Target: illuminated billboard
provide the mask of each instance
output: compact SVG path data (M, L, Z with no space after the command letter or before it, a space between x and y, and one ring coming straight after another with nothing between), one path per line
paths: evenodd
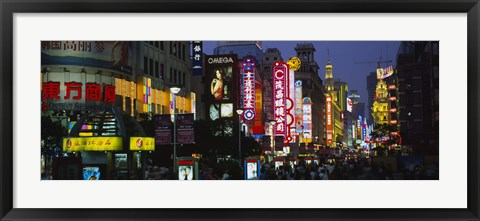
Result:
M296 82L295 80L294 104L295 102L295 126L296 124L295 132L298 133L302 133L303 131L303 110L302 101L303 103L302 95L303 97L302 90L302 82L301 80L297 80Z
M83 168L83 180L100 180L101 177L99 176L101 175L100 168L96 166L86 166L84 167Z
M155 142L154 138L150 137L130 137L130 150L135 151L154 151L155 149Z
M303 122L304 126L303 133L303 139L304 137L306 143L310 143L312 138L312 103L310 98L309 97L305 97L304 99L303 97Z
M392 74L393 76L394 70L392 66L388 66L387 68L377 68L377 79L384 79L390 77Z
M74 137L70 138L63 138L63 152L86 151L115 151L122 150L123 146L122 137Z
M235 88L237 84L234 83L234 80L237 75L236 70L237 56L233 54L231 55L216 55L206 56L205 62L206 62L205 66L206 72L205 74L207 78L206 92L207 100L211 102L221 102L225 101L229 102L233 102L235 98Z
M353 107L353 103L351 99L349 98L347 98L347 110L348 112L352 112Z
M264 134L264 130L265 130L263 123L263 107L262 102L263 102L262 98L263 94L262 90L262 86L260 82L256 82L255 93L256 98L255 99L255 111L254 124L252 129L254 134Z
M111 69L119 71L128 74L132 74L132 63L133 59L132 52L132 42L126 41L41 41L41 65L73 65Z

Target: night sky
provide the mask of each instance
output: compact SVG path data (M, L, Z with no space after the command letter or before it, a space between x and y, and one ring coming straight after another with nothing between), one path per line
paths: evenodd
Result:
M382 64L382 68L392 64L395 68L396 60L396 56L400 42L398 41L322 41L310 42L298 41L263 41L263 46L262 50L265 52L267 48L278 48L284 60L287 60L296 54L294 49L297 43L312 43L316 49L315 55L315 59L320 68L319 73L321 79L323 80L325 76L325 68L328 58L328 48L330 51L330 60L333 67L333 77L347 82L350 90L358 90L361 97L360 101L365 103L368 110L366 76L371 72L376 72L377 63L365 64L356 64L353 62L363 62L368 61L377 62L382 55L382 61L393 60L388 64L386 63ZM216 45L216 41L203 41L204 45L203 52L209 55L213 54L213 50Z

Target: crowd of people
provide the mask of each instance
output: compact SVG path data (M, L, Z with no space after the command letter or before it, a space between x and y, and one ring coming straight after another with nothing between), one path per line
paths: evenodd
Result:
M300 160L293 164L286 163L276 167L274 161L261 163L257 178L253 179L262 180L435 180L439 178L438 163L407 165L400 164L399 167L394 169L391 164L380 162L377 163L365 158L360 159L354 159L331 161L324 160L307 162L304 160ZM245 172L237 161L221 161L213 163L209 161L204 160L199 162L198 180L243 180ZM176 179L172 168L168 168L155 166L149 166L145 173L145 178L153 180L163 180Z

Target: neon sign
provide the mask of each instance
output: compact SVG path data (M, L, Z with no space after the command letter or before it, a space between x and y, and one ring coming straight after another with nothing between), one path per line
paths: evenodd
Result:
M243 60L242 72L243 80L243 95L244 119L248 121L250 121L254 119L255 115L255 63L253 59L247 58Z
M333 141L333 133L332 114L332 100L330 95L327 95L326 98L326 119L327 123L326 127L327 131L327 145L331 145Z
M275 135L280 135L286 137L287 133L286 122L286 102L287 82L288 66L283 62L277 62L273 68L273 79L274 83L273 88L273 105L274 109L275 125L274 129L275 131Z

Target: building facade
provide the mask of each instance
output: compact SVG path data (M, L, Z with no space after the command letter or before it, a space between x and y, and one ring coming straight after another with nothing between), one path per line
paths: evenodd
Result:
M322 81L318 75L319 67L315 59L314 54L316 50L312 43L306 43L302 44L297 44L295 48L296 55L301 61L301 65L299 70L295 71L295 80L302 80L302 90L303 98L309 97L312 103L312 134L313 142L324 145L326 144L325 125L325 102L326 100L324 92L324 86Z
M402 42L397 55L397 63L399 103L399 108L400 114L399 118L400 124L400 132L402 136L403 144L410 146L417 152L423 152L429 154L438 154L439 115L439 41L432 42Z

